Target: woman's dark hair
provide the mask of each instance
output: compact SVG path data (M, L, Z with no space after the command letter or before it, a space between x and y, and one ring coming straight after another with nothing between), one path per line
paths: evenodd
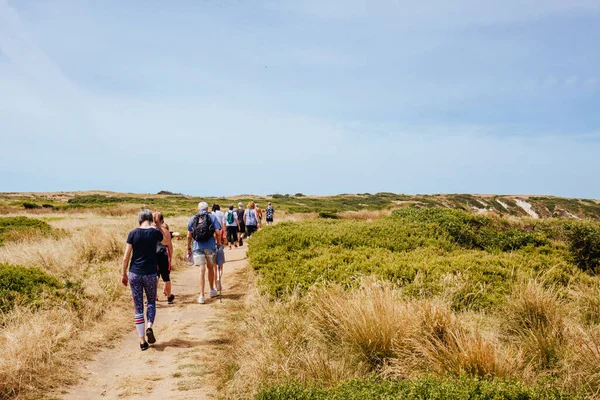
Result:
M234 209L234 205L232 204L229 205L229 210L233 210Z
M215 203L214 205L213 203L212 210L213 212L216 211L220 210L220 206L219 205Z

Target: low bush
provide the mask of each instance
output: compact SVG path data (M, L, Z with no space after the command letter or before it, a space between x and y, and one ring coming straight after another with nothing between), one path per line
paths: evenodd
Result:
M318 213L318 217L320 218L329 219L339 219L339 217L336 213L332 212L325 211L321 211Z
M373 379L361 380L350 380L329 388L314 386L309 386L294 382L263 389L255 398L259 400L283 400L287 399L302 400L343 400L347 399L360 400L383 399L424 400L445 400L449 399L462 400L560 400L578 399L578 397L561 394L558 390L539 387L529 387L515 381L493 380L483 380L466 377L422 377L418 378L396 381L389 381Z
M567 233L569 248L575 263L582 269L587 271L596 272L600 271L600 224L589 222L573 223Z
M43 208L39 205L34 203L24 202L23 205L24 208L27 209L36 209Z
M518 226L501 219L472 214L465 211L442 208L427 208L421 209L407 208L394 211L393 216L412 222L432 223L439 226L444 230L460 245L469 248L506 251L519 249L529 245L540 246L547 244L548 240L542 235L532 232L528 232Z
M5 263L0 263L0 312L6 313L16 306L32 306L37 307L42 305L46 306L55 305L57 301L68 301L75 305L77 303L76 298L79 284L70 283L64 284L60 282L55 278L47 274L42 270L38 268L28 268Z
M13 240L17 240L23 238L34 236L41 236L49 234L52 230L49 224L38 219L24 217L19 215L18 217L0 217L0 246L4 241Z

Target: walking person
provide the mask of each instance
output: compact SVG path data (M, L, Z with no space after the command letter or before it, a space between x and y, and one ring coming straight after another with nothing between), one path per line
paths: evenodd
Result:
M263 211L258 205L258 203L256 203L255 206L255 210L258 222L258 228L261 228L262 226Z
M142 351L147 350L149 345L156 342L152 327L155 319L156 311L157 277L157 244L163 240L163 235L161 231L162 225L160 219L153 228L154 217L151 211L147 209L142 209L138 216L139 227L129 233L122 266L122 282L124 286L130 285L135 310L134 319ZM144 309L144 291L147 299L147 328L145 332Z
M267 225L271 225L273 223L274 213L274 209L270 201L265 211L266 215L266 221Z
M221 244L221 226L217 218L214 214L208 212L208 205L205 201L198 204L199 212L192 217L188 223L187 246L188 257L193 256L194 265L200 266L200 276L199 280L200 292L197 302L201 304L205 304L205 286L206 270L208 270L208 280L210 289L209 293L211 297L216 297L218 292L215 287L216 275L216 263L217 249Z
M220 210L220 206L218 204L214 203L212 207L212 211L213 213L217 218L222 228L221 231L221 243L225 243L226 241L225 218L225 214Z
M226 237L229 248L231 250L233 244L237 249L238 245L238 232L240 224L237 212L234 210L234 206L235 205L231 204L225 216L226 224Z
M238 205L238 209L236 211L238 218L239 225L238 236L239 242L239 246L243 246L243 239L245 235L246 231L245 227L244 216L245 211L243 207L243 203L239 201Z
M171 292L171 287L170 272L172 263L173 247L171 235L168 225L164 222L164 218L162 212L154 212L154 223L156 228L162 231L163 236L163 240L157 244L157 250L156 248L158 265L157 278L162 278L164 285L164 294L167 298L168 304L172 304L175 297Z
M252 200L248 204L247 208L244 213L243 217L246 228L248 239L258 228L258 220L255 209L255 204Z

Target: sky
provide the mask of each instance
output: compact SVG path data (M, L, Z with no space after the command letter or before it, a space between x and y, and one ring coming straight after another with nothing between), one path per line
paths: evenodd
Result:
M194 195L215 195L291 193L320 194L379 192L533 194L600 199L600 0L505 0L501 2L466 0L434 0L418 2L403 0L181 0L173 1L143 0L0 0L0 191L64 191L96 189L143 193L165 190Z

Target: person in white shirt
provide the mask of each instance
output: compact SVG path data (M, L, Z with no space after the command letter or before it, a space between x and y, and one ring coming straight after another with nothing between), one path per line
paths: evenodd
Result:
M229 209L225 214L226 234L226 238L229 245L229 249L232 250L232 243L237 249L238 245L238 232L240 225L239 221L238 214L234 209L234 205L230 204Z

